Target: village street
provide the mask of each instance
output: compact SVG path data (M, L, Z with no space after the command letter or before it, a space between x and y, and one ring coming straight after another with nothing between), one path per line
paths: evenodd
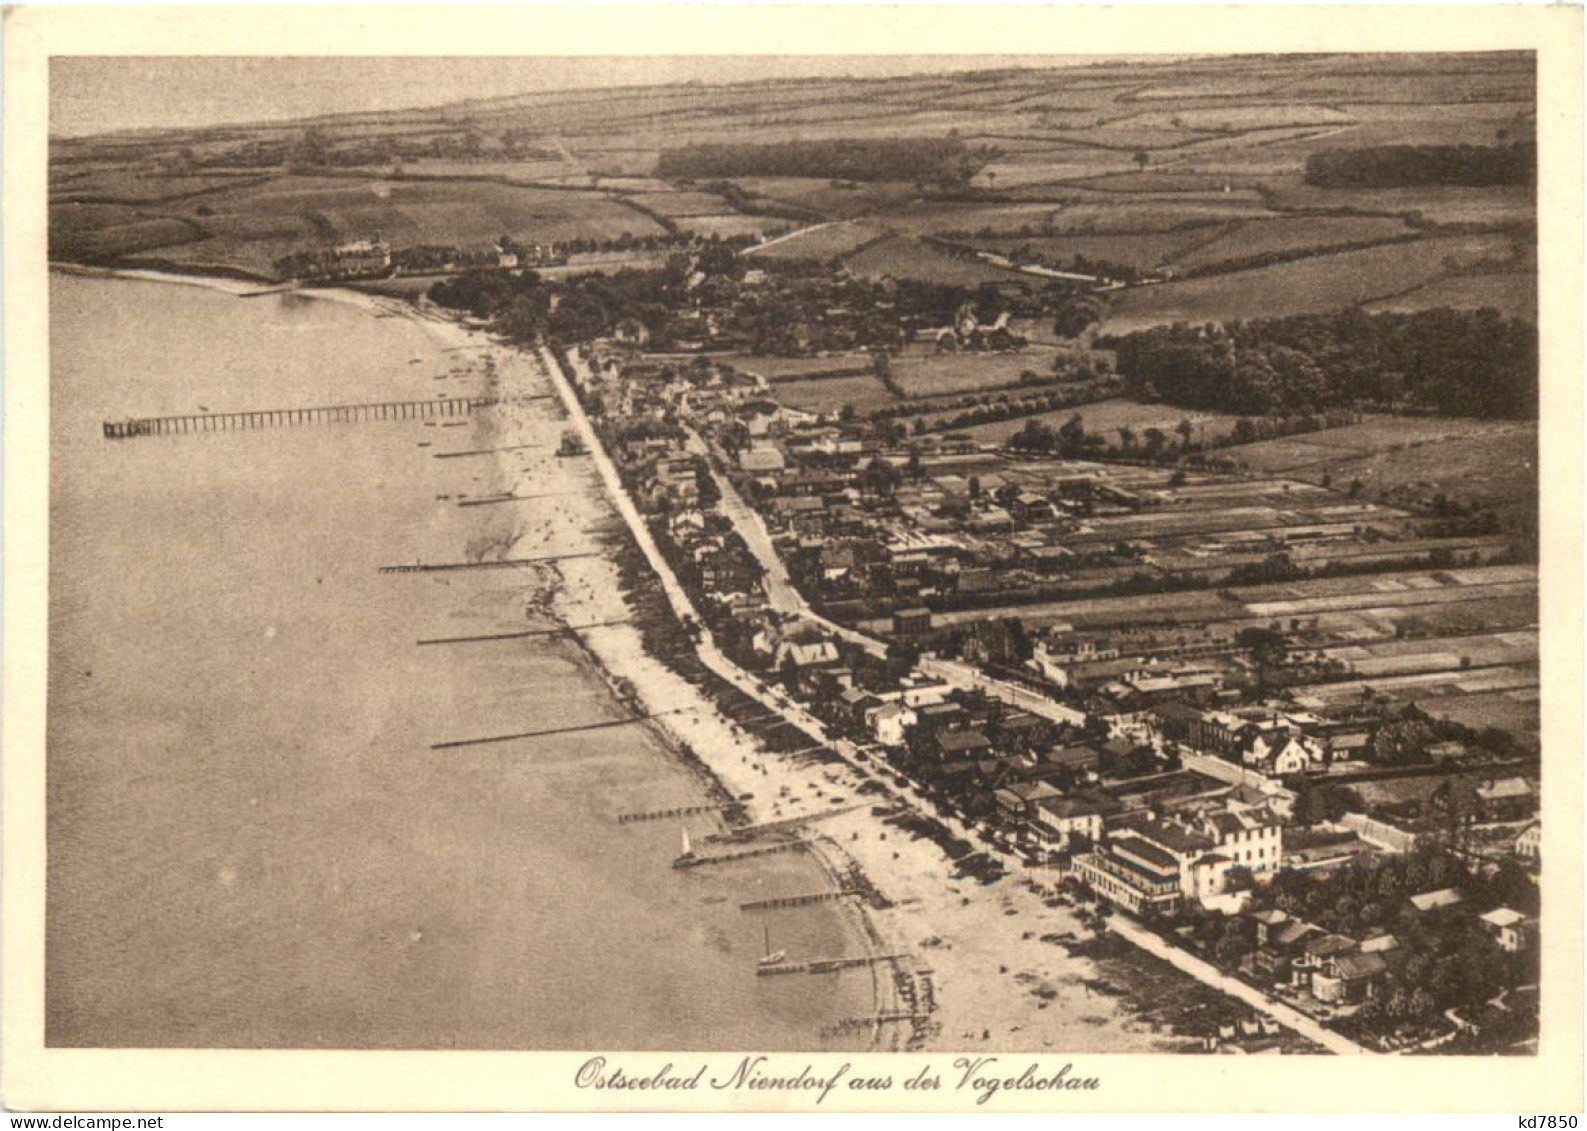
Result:
M886 655L886 644L873 637L829 620L813 610L793 585L761 516L741 496L734 485L718 469L711 449L693 429L687 429L689 452L705 457L721 495L720 509L733 521L736 530L765 571L768 600L778 612L792 614L878 657ZM1084 714L1010 682L990 677L964 664L935 657L922 657L918 666L927 674L941 679L959 690L977 690L1060 724L1080 726L1085 722Z

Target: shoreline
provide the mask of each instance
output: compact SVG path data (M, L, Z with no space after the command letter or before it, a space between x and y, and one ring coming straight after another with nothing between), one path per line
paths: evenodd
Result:
M954 876L942 847L924 834L893 825L868 802L871 775L839 759L811 764L812 749L762 759L750 768L738 741L717 750L694 743L713 770L737 791L774 786L770 820L807 823L815 835L841 848L865 876L882 877L884 908L864 912L889 954L907 955L912 995L933 1005L925 1032L911 1035L910 1049L936 1050L981 1047L988 1051L1033 1052L1056 1048L1119 1052L1144 1052L1183 1047L1185 1039L1150 1032L1120 1000L1092 997L1084 987L1096 977L1094 963L1038 944L1037 936L1084 930L1074 911L1037 893L1027 877L1012 876L990 889ZM657 587L673 598L676 581L657 575ZM641 648L638 662L663 667ZM561 563L564 574L587 563ZM671 716L667 729L676 729L682 716ZM758 792L755 810L767 813ZM553 366L548 349L536 350ZM1021 929L1035 920L1043 929ZM762 708L774 706L757 693ZM748 694L724 674L722 680ZM765 687L746 674L746 683Z
M497 472L507 493L528 493L526 478L542 491L553 480L577 501L572 509L590 530L587 535L604 549L597 557L558 562L547 571L556 579L536 605L537 610L563 625L592 624L601 626L568 634L571 654L599 682L616 706L636 716L672 712L638 723L666 750L666 756L690 776L702 801L724 807L713 820L722 834L785 815L768 807L758 776L775 770L777 778L798 768L778 765L774 751L759 747L737 723L721 697L734 695L732 687L713 685L711 673L678 668L655 642L655 634L683 633L670 605L650 587L656 582L637 543L598 482L582 473L588 459L570 460L548 454L538 457L530 472L504 456L497 461ZM485 340L502 381L544 381L539 353L491 339L486 331L449 320L447 329L459 339ZM553 425L530 406L499 407L499 440L506 448L543 437ZM878 953L869 943L880 935L861 910L857 916L844 911L844 935L871 957ZM819 852L809 853L818 880L835 892L839 873ZM830 1036L847 1031L835 1015L819 1037L812 1033L811 1047L832 1047ZM885 987L873 981L869 1014L883 1012Z
M1095 962L1038 944L1035 936L1081 929L1072 911L1042 900L1024 878L1012 876L988 890L953 875L940 846L873 813L860 777L844 764L813 760L808 750L777 752L722 710L720 695L680 673L643 639L646 614L677 625L661 576L654 575L632 531L599 479L552 471L593 507L581 517L614 552L555 565L559 581L546 605L564 625L624 621L578 632L577 648L618 703L629 706L633 696L652 711L675 710L679 703L698 703L696 710L643 723L714 799L724 793L753 821L807 822L816 861L832 887L841 873L826 853L839 853L866 877L880 880L881 908L844 901L851 934L871 953L907 954L911 958L872 966L874 1014L893 1012L886 1003L901 998L931 1004L926 1025L906 1031L893 1024L874 1023L871 1048L1032 1052L1089 1048L1106 1052L1160 1051L1167 1041L1132 1021L1133 1011L1080 991L1098 976ZM486 328L398 301L332 287L294 292L359 306L373 316L408 317L453 346L487 351L504 374L556 384L547 352L498 341ZM242 283L212 276L62 267L67 272L204 287L238 296ZM503 462L497 467L507 486L517 491L523 473ZM514 417L522 408L500 420L504 436L523 423ZM751 698L731 682L712 676L727 694ZM551 466L572 469L584 461L557 461ZM901 975L887 985L883 965ZM1034 919L1042 925L1021 932Z

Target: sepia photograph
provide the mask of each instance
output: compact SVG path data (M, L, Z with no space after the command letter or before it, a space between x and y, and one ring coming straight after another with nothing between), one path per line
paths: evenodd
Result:
M1545 743L1540 219L1539 62L1535 50L1194 52L1143 54L56 54L47 61L47 640L43 668L42 1039L44 1050L576 1052L577 1088L626 1088L620 1054L683 1053L672 1088L703 1062L747 1088L805 1087L736 1054L953 1054L1082 1090L1107 1056L1537 1058L1546 1000L1580 996L1579 971L1542 961L1549 932L1580 936L1579 892L1544 899L1544 763L1580 754Z

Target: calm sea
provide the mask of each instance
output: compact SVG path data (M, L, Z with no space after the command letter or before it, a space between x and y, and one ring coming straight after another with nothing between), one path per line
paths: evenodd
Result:
M485 646L416 647L418 638L509 631L542 622L532 570L381 576L382 563L457 560L501 535L499 523L533 524L526 508L459 508L443 497L506 490L492 460L433 460L434 451L488 442L488 417L460 429L392 422L106 442L100 422L125 416L422 398L478 387L477 354L447 350L423 326L334 302L293 296L241 299L187 285L55 275L52 279L52 407L47 995L48 1043L66 1046L707 1049L841 1047L821 1037L825 1024L869 1011L871 975L755 977L765 918L738 910L742 900L821 887L819 871L799 856L681 872L670 869L679 834L674 822L617 826L618 812L696 803L703 789L643 727L617 728L544 740L433 750L433 742L615 718L619 709L570 645L541 639ZM856 952L852 928L834 909L775 914L774 946L814 957ZM608 515L595 495L581 501L598 527ZM546 440L562 427L547 412Z

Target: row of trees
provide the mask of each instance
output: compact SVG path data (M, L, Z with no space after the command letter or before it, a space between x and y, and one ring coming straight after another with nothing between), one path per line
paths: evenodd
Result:
M1305 167L1306 183L1325 188L1367 188L1433 185L1478 186L1511 185L1532 185L1536 175L1536 146L1531 141L1498 146L1446 145L1397 145L1372 147L1319 149L1308 156Z
M1355 308L1337 312L1205 325L1179 323L1098 340L1099 347L1113 349L1133 397L1245 415L1306 414L1343 406L1423 407L1447 414L1510 419L1535 419L1538 409L1538 339L1534 325L1490 309L1368 314Z

